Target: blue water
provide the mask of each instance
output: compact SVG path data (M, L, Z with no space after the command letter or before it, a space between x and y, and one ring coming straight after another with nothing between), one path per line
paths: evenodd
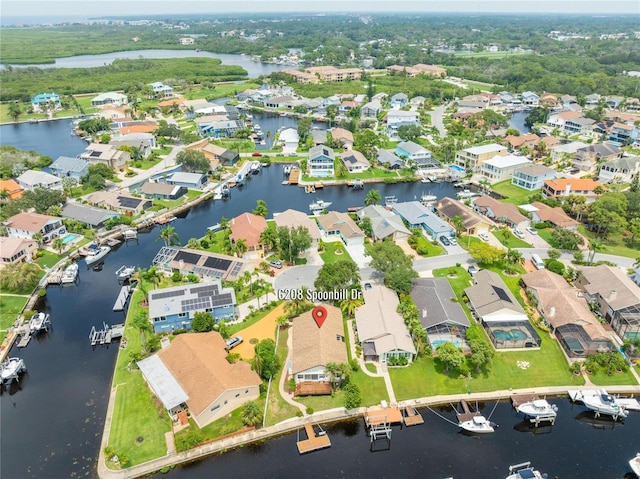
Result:
M65 235L62 239L63 244L66 244L72 241L77 238L78 238L79 235L71 233Z
M456 340L452 341L440 340L436 340L431 343L434 348L436 348L440 345L444 344L448 342L452 342L456 347L461 347L461 343L460 342Z
M465 172L464 168L457 165L450 165L449 168L459 172L463 173Z

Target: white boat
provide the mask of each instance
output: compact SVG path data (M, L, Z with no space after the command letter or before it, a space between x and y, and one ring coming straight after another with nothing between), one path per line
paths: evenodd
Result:
M538 399L521 404L517 407L517 411L525 415L526 416L535 418L538 417L555 417L557 414L557 406L553 405L549 403L544 399Z
M397 203L398 201L397 197L393 195L389 196L385 196L385 206L387 207L391 207Z
M250 166L250 170L255 174L256 174L260 171L261 165L262 164L258 161L253 161Z
M134 229L126 229L123 233L123 234L125 241L132 239L137 239L137 231Z
M629 465L636 476L640 478L640 452L638 453L637 453L635 457L629 460Z
M428 194L422 194L421 199L421 201L422 203L426 203L433 202L437 200L437 196L436 195Z
M314 202L309 205L309 209L313 212L320 211L322 211L329 207L332 203L333 202L329 202L318 199L318 200Z
M64 284L72 283L76 281L78 273L78 267L77 263L71 263L64 271L61 278L61 282Z
M481 434L494 433L494 424L488 421L485 417L480 415L476 415L470 420L459 423L459 426L464 430L471 433Z
M428 178L423 176L420 181L422 182L420 183L429 183L431 180Z
M88 252L85 259L87 266L91 265L98 262L108 254L112 249L108 246L99 246L95 244L90 244L88 248Z
M457 197L460 199L464 199L471 198L475 196L478 196L478 194L474 192L472 192L468 189L465 189L461 192L457 193Z
M19 358L10 358L1 365L0 366L0 383L10 382L14 379L17 379L18 375L22 372L26 371L26 367L23 360Z
M29 329L31 333L36 333L46 328L49 321L49 315L42 312L38 312L33 316L29 322Z
M610 395L604 390L586 390L584 391L580 391L574 400L581 400L587 408L593 411L598 415L603 414L611 416L615 418L621 417L625 419L628 415L628 411L622 406L616 402L616 398Z
M519 464L513 465L509 467L509 474L505 479L542 479L547 477L546 474L544 475L537 470L532 467L530 462L527 462Z
M136 268L133 266L129 266L123 265L116 271L116 275L118 279L119 283L125 281L131 277L136 271Z

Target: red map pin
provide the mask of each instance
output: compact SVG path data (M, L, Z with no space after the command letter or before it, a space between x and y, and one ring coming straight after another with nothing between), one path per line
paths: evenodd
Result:
M320 328L321 328L327 316L327 311L325 307L321 306L317 306L313 309L312 314L313 318L318 326Z

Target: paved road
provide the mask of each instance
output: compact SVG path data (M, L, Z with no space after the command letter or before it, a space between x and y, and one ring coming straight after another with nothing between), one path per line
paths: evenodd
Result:
M440 106L434 110L431 114L431 119L432 123L438 130L439 134L441 138L445 138L447 136L447 132L442 119L444 113L448 105L449 104L447 104Z

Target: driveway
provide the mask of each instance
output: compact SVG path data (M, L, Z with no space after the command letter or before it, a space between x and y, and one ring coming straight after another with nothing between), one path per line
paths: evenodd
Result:
M433 110L431 114L431 122L437 129L441 138L445 138L447 135L447 131L444 125L443 120L443 115L448 105L446 104L440 106Z
M299 289L303 286L305 286L310 289L314 289L314 282L320 269L320 266L314 265L302 265L289 268L277 276L274 285L275 292L281 291Z
M347 251L353 260L358 266L359 268L363 268L369 264L371 258L365 255L365 249L364 245L350 245L345 247Z

